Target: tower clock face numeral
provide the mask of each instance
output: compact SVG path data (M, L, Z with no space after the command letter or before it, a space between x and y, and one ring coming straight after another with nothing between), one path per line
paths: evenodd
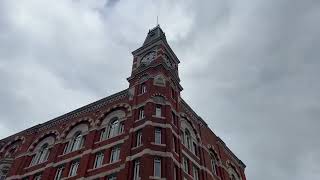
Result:
M142 58L141 63L144 64L148 64L154 60L156 56L156 52L154 51L148 53Z

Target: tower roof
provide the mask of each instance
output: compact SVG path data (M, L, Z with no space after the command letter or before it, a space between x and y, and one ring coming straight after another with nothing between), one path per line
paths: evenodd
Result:
M157 25L156 27L150 30L149 31L145 40L143 44L143 46L148 44L152 42L161 38L164 38L162 39L166 40L166 38L165 34L161 28L160 29L160 25Z

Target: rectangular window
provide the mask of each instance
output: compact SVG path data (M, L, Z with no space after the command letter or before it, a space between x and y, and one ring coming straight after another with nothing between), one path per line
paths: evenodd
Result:
M199 171L197 167L195 166L193 166L193 176L194 180L199 180Z
M154 176L157 177L161 177L161 159L159 158L155 158L154 161Z
M142 119L146 118L145 117L144 111L144 107L141 107L139 110L139 120Z
M162 108L161 105L156 105L156 112L155 116L157 117L161 117L162 116L161 109Z
M192 147L192 151L196 156L197 154L197 146L195 142L191 143L193 144Z
M155 128L155 144L161 144L161 128Z
M136 147L137 147L142 145L142 130L139 130L136 135Z
M143 94L147 92L147 87L145 83L142 83L140 89L140 94Z
M60 166L62 167L58 167L56 172L54 180L60 180L62 177L64 169L64 166Z
M137 159L134 163L134 180L140 180L140 161L138 160Z
M96 153L94 165L94 168L98 168L102 166L103 165L104 153L103 152L99 152L97 153Z
M77 172L79 165L79 161L76 161L72 163L70 169L69 173L69 177L74 176L78 175L77 174Z
M110 159L110 163L112 163L118 161L120 156L120 147L116 146L118 147L113 147L111 153Z
M183 168L184 172L189 173L189 170L188 161L184 156L183 159Z
M175 136L173 136L173 151L176 152L177 152L177 140Z

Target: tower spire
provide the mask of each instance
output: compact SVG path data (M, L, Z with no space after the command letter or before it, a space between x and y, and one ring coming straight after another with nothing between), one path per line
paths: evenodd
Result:
M157 22L156 26L159 26L158 18L158 14L157 16Z

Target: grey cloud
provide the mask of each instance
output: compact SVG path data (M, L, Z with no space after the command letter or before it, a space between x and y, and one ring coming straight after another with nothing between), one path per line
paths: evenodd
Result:
M130 52L141 45L149 28L154 27L157 14L169 41L180 60L180 75L184 89L183 97L209 125L247 165L247 179L316 179L320 177L320 143L317 138L319 136L320 86L318 82L319 66L320 27L318 21L320 17L320 9L319 2L310 0L302 1L281 0L259 1L225 1L221 0L207 1L142 1L117 0L105 1L48 1L32 0L25 2L7 0L0 3L0 80L3 86L0 90L0 137L4 137L67 112L71 110L126 88L128 84L125 79L130 75L132 58Z

